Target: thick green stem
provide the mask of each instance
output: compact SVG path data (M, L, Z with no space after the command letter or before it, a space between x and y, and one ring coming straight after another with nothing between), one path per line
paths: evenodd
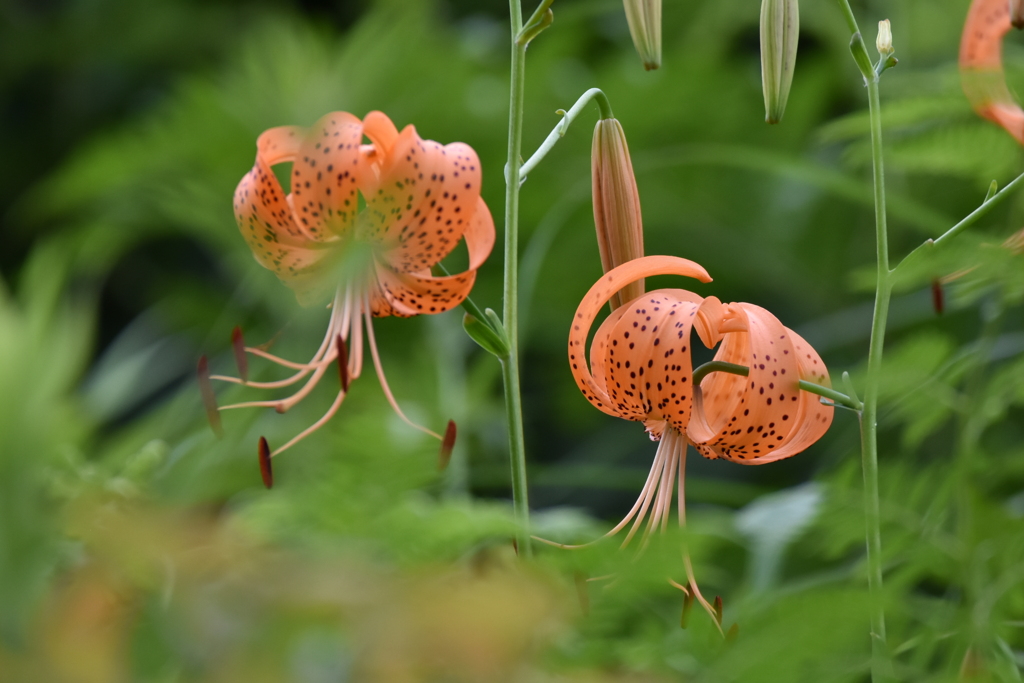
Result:
M512 58L508 151L506 170L504 293L503 321L511 352L502 362L502 368L511 462L511 478L515 517L519 523L517 538L519 555L526 557L532 556L532 542L529 530L529 513L524 436L518 358L518 221L524 88L526 47L516 41L522 26L522 15L520 0L510 0L511 36Z
M882 585L882 573L877 435L878 393L886 325L892 287L892 278L889 266L880 103L878 75L867 57L866 48L848 0L839 0L839 5L852 35L851 51L868 88L876 230L876 292L869 347L867 384L860 421L869 594L870 598L872 657L871 674L873 683L893 678L892 669L886 645L886 633Z

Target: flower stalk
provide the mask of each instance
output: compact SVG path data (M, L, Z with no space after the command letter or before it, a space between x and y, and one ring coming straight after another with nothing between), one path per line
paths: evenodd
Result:
M840 9L852 34L851 51L867 86L869 106L876 236L876 291L869 347L867 382L860 421L868 577L870 598L872 659L871 674L873 683L892 678L892 669L887 650L885 619L882 591L882 576L877 434L878 394L886 324L892 289L892 275L889 266L879 85L879 70L872 64L848 0L839 0ZM881 56L880 64L890 58L891 54Z
M501 360L511 463L511 473L514 513L519 525L517 536L518 554L527 558L532 555L532 540L529 531L529 512L524 435L518 358L518 232L519 196L521 169L522 125L524 106L525 65L526 43L520 40L523 22L520 0L510 0L511 48L511 64L508 151L505 176L506 183L505 208L505 250L503 287L504 301L502 320L508 346L508 355Z

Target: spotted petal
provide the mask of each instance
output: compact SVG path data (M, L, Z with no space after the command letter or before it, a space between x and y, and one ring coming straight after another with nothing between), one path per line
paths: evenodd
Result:
M454 249L463 233L468 229L479 204L481 177L480 163L475 151L463 143L440 144L434 141L421 139L413 126L407 126L395 139L384 160L380 162L379 181L365 190L367 220L361 223L361 229L367 232L361 237L379 244L391 268L406 273L423 271L438 263Z
M327 254L315 243L310 241L294 222L289 204L271 166L275 164L290 161L298 151L302 133L301 129L289 126L270 129L258 138L256 159L253 169L242 178L235 192L234 209L237 225L257 261L287 283L302 274L308 274Z
M609 396L607 379L598 384L587 365L585 351L585 346L589 332L598 313L614 294L627 284L643 278L664 274L672 274L695 278L703 282L711 282L711 278L701 265L685 259L669 256L648 256L632 260L613 269L604 275L594 284L583 298L575 314L568 341L568 353L573 375L584 397L596 407L608 414L629 419L637 419L631 412L627 416ZM594 370L606 372L609 363L606 357L604 364ZM609 323L607 330L621 322L624 312L615 323Z
M726 306L719 328L724 339L714 359L750 367L748 377L719 372L708 375L701 383L701 393L694 406L694 413L687 430L687 436L705 457L726 459L746 464L762 464L795 454L817 439L825 431L819 427L824 415L812 407L817 397L798 390L802 367L797 351L798 339L801 352L807 355L807 365L825 371L819 357L808 354L809 345L785 327L768 311L752 304L737 303ZM828 412L825 430L831 422L831 408L821 407ZM808 420L819 425L807 425ZM827 383L827 374L821 377Z
M357 117L345 112L333 112L323 117L309 129L294 160L291 177L292 201L296 224L310 240L319 242L332 241L350 231L358 211L358 193L362 172L361 163L365 164L365 155L361 149L363 134L363 124Z
M389 315L406 316L444 312L462 303L471 290L475 280L476 270L483 264L493 247L495 236L494 224L489 210L483 200L478 197L476 210L464 235L469 255L469 267L465 272L443 277L433 277L427 269L416 273L406 273L394 270L385 262L378 262L376 270L379 289L372 301L374 316L381 317Z

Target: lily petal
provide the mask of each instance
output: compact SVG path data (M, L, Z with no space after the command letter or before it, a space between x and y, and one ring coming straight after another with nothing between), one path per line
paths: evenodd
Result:
M292 200L296 224L311 240L321 242L334 240L350 230L358 211L358 186L362 170L360 166L363 125L359 119L346 112L333 112L323 117L308 131L294 160L291 179Z
M569 337L568 353L573 375L584 397L596 407L609 415L620 416L620 412L610 400L605 387L598 385L586 363L585 346L589 332L598 313L614 294L627 284L643 278L664 274L673 274L697 279L702 282L711 282L711 277L703 267L689 260L671 256L655 255L629 261L613 269L604 275L594 284L583 298L575 314Z
M959 59L962 84L965 93L977 113L1003 127L1020 143L1024 145L1024 112L1014 99L1006 84L1002 60L1002 40L1012 26L1009 0L974 0L969 10L962 36Z
M463 143L442 144L429 140L421 140L413 126L407 126L397 137L382 167L378 185L365 189L367 220L360 227L368 232L363 238L383 245L389 265L395 270L410 273L427 269L439 262L454 249L463 233L468 229L479 202L481 181L480 162L474 150Z
M726 459L745 464L761 464L797 454L825 431L806 424L808 420L820 425L825 415L812 408L818 397L799 390L802 367L797 348L797 340L808 367L814 369L815 377L827 382L824 365L806 342L787 329L766 309L747 303L727 304L719 330L725 336L714 359L749 366L748 377L714 372L702 381L700 398L695 402L694 414L687 429L687 435L704 457ZM824 424L826 430L831 421L831 408L821 407L830 412ZM811 434L818 434L813 439L805 438ZM790 443L797 444L783 450Z

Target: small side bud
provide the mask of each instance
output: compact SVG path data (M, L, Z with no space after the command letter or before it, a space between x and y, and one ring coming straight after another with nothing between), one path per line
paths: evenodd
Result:
M639 196L627 143L622 126L616 118L598 120L594 133L592 148L592 190L594 217L600 256L604 272L644 255L642 219ZM609 300L613 310L644 293L644 280L642 279L624 287Z
M200 357L197 366L197 373L200 392L208 421L213 431L218 438L223 437L223 431L215 394L211 382L207 356L204 355Z
M782 120L791 87L797 53L799 30L799 9L798 0L762 0L760 19L760 37L762 82L767 124L776 124Z
M336 340L338 356L337 359L339 371L340 384L343 392L347 393L350 382L350 377L348 371L348 361L347 348L341 334L338 334Z
M876 39L876 48L880 56L884 59L892 55L894 51L892 37L890 21L887 19L878 22L878 33Z
M439 453L438 466L438 471L443 471L448 466L455 443L457 433L455 420L449 420L442 442Z
M242 331L239 326L235 326L232 332L232 344L239 376L243 382L248 382L248 363Z
M1011 22L1014 27L1021 30L1024 30L1024 1L1020 0L1009 0Z
M271 460L271 452L267 440L261 436L259 440L258 449L258 454L261 476L264 484L267 489L271 489L273 485L273 474Z

